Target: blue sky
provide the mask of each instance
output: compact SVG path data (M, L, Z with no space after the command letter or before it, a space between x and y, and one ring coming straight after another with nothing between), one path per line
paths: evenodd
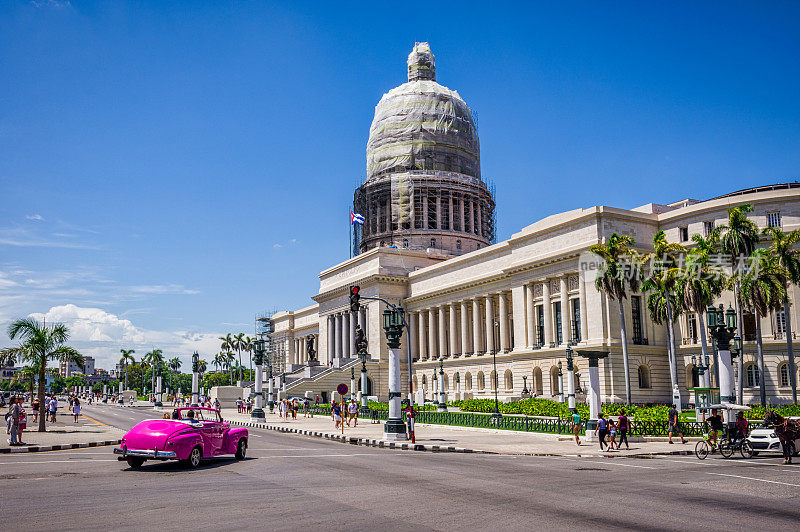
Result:
M435 2L413 10L407 3L103 2L39 0L0 4L0 296L0 327L31 312L73 324L76 344L107 368L120 347L157 348L185 357L196 347L210 360L221 332L253 332L253 316L260 311L305 306L318 288L317 272L348 257L348 210L354 186L365 176L365 146L374 108L383 93L405 81L405 59L415 41L428 40L436 57L438 82L457 90L478 115L483 175L496 183L499 239L551 213L598 204L629 207L690 197L703 199L741 188L797 179L800 160L800 35L798 2L637 2L501 3Z

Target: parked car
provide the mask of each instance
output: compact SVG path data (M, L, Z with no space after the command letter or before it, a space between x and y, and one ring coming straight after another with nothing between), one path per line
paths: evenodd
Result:
M237 460L245 459L248 441L248 430L244 428L231 428L229 423L223 421L219 411L211 408L196 407L176 408L169 419L153 419L140 422L124 435L118 448L113 451L120 461L126 461L131 468L139 468L147 460L180 460L189 467L196 468L202 459L229 454L234 454Z
M772 426L759 425L751 430L747 438L753 450L753 455L757 455L762 452L769 452L782 453L780 442ZM792 455L797 455L800 448L800 437L793 442L790 443ZM796 417L789 418L795 420L800 419Z

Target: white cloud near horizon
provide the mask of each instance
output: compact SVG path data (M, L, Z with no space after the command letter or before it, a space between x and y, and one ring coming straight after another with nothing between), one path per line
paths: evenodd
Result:
M26 219L33 221L44 221L44 218L39 214L34 214L32 215L26 215Z

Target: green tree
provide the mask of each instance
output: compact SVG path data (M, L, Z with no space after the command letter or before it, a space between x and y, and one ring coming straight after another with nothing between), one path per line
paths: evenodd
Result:
M654 323L661 324L666 323L668 335L668 355L670 367L671 386L674 391L678 386L677 375L677 356L675 344L674 322L683 310L681 300L675 296L678 284L679 260L686 255L686 248L678 244L668 242L663 230L659 230L653 238L654 252L647 258L650 266L647 278L642 285L642 290L649 292L647 303L651 318Z
M749 270L740 278L740 296L743 304L753 309L756 315L756 330L757 356L759 372L759 382L760 404L766 406L765 376L763 354L763 344L761 334L761 318L766 316L772 310L779 310L786 304L787 296L786 288L788 275L785 269L781 265L776 255L771 254L768 249L761 248L754 251L751 256Z
M82 355L74 348L64 345L69 338L69 330L64 324L58 323L47 325L31 318L17 319L8 327L8 335L13 340L19 337L21 341L20 345L3 349L0 353L0 359L18 359L38 368L39 372L38 387L38 397L41 405L44 405L46 367L49 361L60 361L77 363L82 369L84 365L84 360ZM44 416L40 416L38 432L46 432Z
M229 359L231 355L231 351L235 349L235 341L229 332L225 337L218 337L221 341L221 349L222 353L225 353L225 358ZM228 367L231 368L230 364ZM232 374L231 377L232 380Z
M727 223L714 229L711 237L719 242L719 249L730 257L733 283L734 299L736 306L737 322L742 329L742 312L739 293L740 289L740 277L737 266L746 262L756 247L759 241L759 234L758 227L746 215L754 210L751 204L744 204L728 208L728 218ZM737 399L740 405L743 401L743 356L738 356L738 364Z
M620 321L620 328L627 404L632 403L630 380L629 361L625 315L623 302L627 297L627 290L636 291L640 283L639 259L632 247L636 242L631 236L619 234L615 232L607 240L605 244L597 244L590 247L590 251L600 257L603 261L603 265L595 281L596 289L605 294L608 298L617 302Z
M203 386L209 389L215 386L226 386L230 385L230 378L228 374L215 372L206 374L203 380Z
M684 307L694 311L698 317L699 328L701 343L701 355L704 359L708 357L708 346L705 319L706 310L721 293L725 285L725 273L713 266L712 257L716 250L716 242L713 237L705 238L696 234L692 238L695 244L686 257L685 265L678 274L678 278L680 285L679 289ZM711 381L709 376L706 384Z
M780 228L774 227L764 228L764 234L771 238L770 253L774 256L785 271L787 281L794 285L800 284L800 253L794 248L800 240L800 230L794 230L788 233L783 232ZM796 378L797 372L793 348L793 339L791 315L789 311L789 301L788 296L783 307L786 326L786 336L787 352L789 363L792 398L793 403L797 403L797 385ZM785 288L788 293L788 284Z
M243 377L242 376L242 367L241 352L244 347L244 333L239 333L234 336L234 343L233 345L238 355L238 360L239 370L238 368L239 379L237 380L241 381Z
M172 357L167 362L167 367L171 370L170 377L170 388L175 389L174 382L174 374L177 374L182 364L181 360L177 357Z
M119 363L123 366L123 370L125 374L124 388L128 391L128 364L135 364L135 360L133 355L136 351L132 349L128 350L124 349L119 349L122 356Z
M248 354L249 360L249 367L251 374L253 369L252 360L252 354L254 347L254 339L248 336L246 336L243 341L242 348Z

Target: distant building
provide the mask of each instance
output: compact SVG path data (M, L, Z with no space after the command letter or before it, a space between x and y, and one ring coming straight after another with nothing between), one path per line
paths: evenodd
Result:
M16 373L20 368L14 367L4 367L0 368L0 381L5 381L13 379L13 378Z
M84 356L84 366L82 369L76 362L60 362L59 367L59 372L62 377L65 378L69 377L75 374L93 375L95 371L95 359L90 356Z

